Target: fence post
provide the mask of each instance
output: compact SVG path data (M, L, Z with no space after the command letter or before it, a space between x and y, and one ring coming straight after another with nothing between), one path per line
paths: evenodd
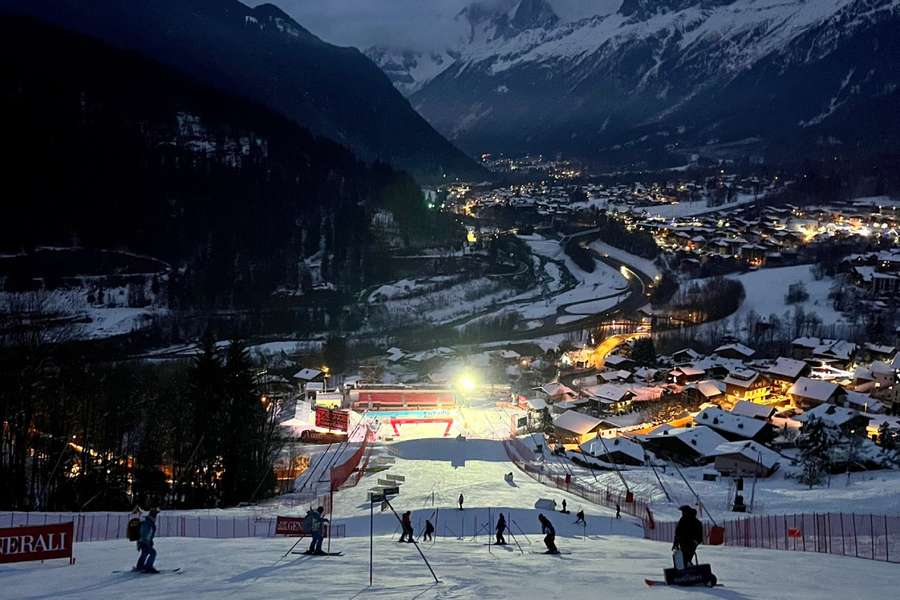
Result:
M872 550L872 559L875 560L875 543L874 520L874 516L870 513L870 534Z
M843 514L841 511L840 516L841 529L842 551L842 555L846 555L845 549L844 530Z
M885 543L885 561L890 563L889 555L889 551L890 541L888 533L888 522L886 513L883 517L884 521Z
M854 544L855 552L855 556L859 558L859 552L858 539L856 523L856 514L851 514L852 518L853 528Z

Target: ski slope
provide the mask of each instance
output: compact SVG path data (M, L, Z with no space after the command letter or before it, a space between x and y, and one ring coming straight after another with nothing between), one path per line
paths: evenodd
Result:
M785 598L806 600L834 596L836 592L861 598L894 597L898 565L826 555L726 547L701 547L700 554L726 586L714 589L647 588L644 578L659 579L671 560L668 544L642 540L640 523L630 518L615 519L609 510L533 481L509 462L501 440L509 416L505 411L483 407L465 407L456 412L453 436L439 437L433 425L402 427L398 439L376 444L372 464L384 464L385 471L367 473L357 486L334 493L334 524L345 525L346 537L331 540L331 550L345 553L340 557L281 556L293 545L294 538L219 539L157 538L158 568L182 568L182 573L150 576L111 572L129 569L137 557L133 544L123 540L75 544L76 566L63 561L1 565L2 597L29 600L48 598L104 600L182 598L209 600L272 598L304 598L501 599L545 599L563 597L622 598L692 598L699 594L732 600ZM390 501L397 512L412 510L415 533L420 534L427 517L436 524L437 541L419 545L441 581L436 585L413 545L396 543L400 526L390 509L374 506L374 586L368 587L370 508L366 492L387 474L403 476L400 495ZM537 516L541 511L554 523L562 556L545 556ZM499 510L511 524L508 547L486 546ZM569 514L533 508L539 498L568 502ZM269 508L282 513L303 514L306 506L279 507L276 500ZM588 525L575 525L574 513L584 507ZM463 493L465 510L457 509L458 494ZM512 483L503 477L512 471Z

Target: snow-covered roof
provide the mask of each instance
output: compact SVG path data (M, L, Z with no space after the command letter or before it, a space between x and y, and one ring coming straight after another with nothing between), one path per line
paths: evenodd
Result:
M773 407L768 405L764 405L745 400L739 400L732 408L730 412L739 416L765 420L770 418L777 410Z
M585 434L596 428L601 424L601 420L586 414L572 410L568 410L554 419L554 425L555 427L581 435Z
M764 446L753 441L739 441L737 442L727 442L716 447L713 452L714 456L733 455L740 455L748 459L760 463L765 469L771 469L783 460L779 454Z
M720 395L724 393L726 388L724 382L709 379L707 380L703 380L689 386L695 388L706 398L712 398Z
M756 351L741 343L733 343L721 346L715 349L713 352L719 354L728 351L733 351L747 358L752 357Z
M754 384L759 378L759 373L751 369L738 369L729 372L728 376L724 380L726 384L744 388L748 388Z
M507 349L498 352L498 356L503 359L508 360L517 359L521 357L519 353L513 350Z
M623 401L631 393L630 386L618 384L607 383L590 387L585 389L586 392L602 401L617 402Z
M543 398L535 397L533 398L527 398L526 400L529 406L533 410L543 410L547 408L547 403Z
M783 357L778 357L773 365L768 368L766 372L777 377L796 379L808 365L804 361Z
M551 383L543 384L539 389L552 398L565 395L572 397L576 397L577 395L572 389L561 383L553 382Z
M790 395L798 396L823 402L827 401L830 398L839 390L839 386L830 382L819 380L814 380L807 377L801 377L794 383L788 391Z
M680 366L673 369L673 372L677 371L686 376L698 376L702 375L706 373L705 369L688 366Z
M293 378L302 380L306 381L310 381L316 378L323 373L321 370L309 368L304 368L294 374Z
M766 422L761 420L733 413L727 412L719 408L706 408L694 417L694 422L698 425L704 425L722 431L750 439L757 435L761 430L767 426Z
M851 407L868 412L882 412L882 406L880 401L865 393L847 390L846 395L846 401Z
M559 402L553 406L558 409L565 410L574 409L580 406L587 404L589 400L582 398L575 398L573 399Z
M647 435L650 436L654 436L662 434L665 432L670 431L675 428L671 425L667 423L662 423L651 430Z
M896 349L892 346L882 345L870 343L865 343L864 346L865 349L875 354L890 355L894 354Z
M842 426L855 418L863 415L858 411L831 404L822 404L794 418L801 422L806 422L812 417L823 420L836 426Z
M626 379L631 376L631 372L623 369L613 370L605 371L599 374L599 377L606 381L612 381Z
M673 428L651 437L668 437L675 438L691 448L703 457L710 457L715 450L715 448L728 441L715 431L708 427L702 426L696 426L687 428Z
M631 360L627 358L616 354L607 356L604 360L604 363L611 366L615 366L629 361Z
M620 452L640 462L644 462L644 451L641 445L622 436L610 439L595 438L582 445L582 451L599 458L611 453Z

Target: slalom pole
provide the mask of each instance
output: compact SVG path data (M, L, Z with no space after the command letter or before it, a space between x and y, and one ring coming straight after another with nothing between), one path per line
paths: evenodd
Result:
M524 551L514 533L511 527L508 527L508 531L511 537L512 538L519 549L521 554L524 555ZM512 519L510 517L510 523L512 523Z
M490 533L490 528L488 531L488 543L489 553L492 553L492 541ZM489 527L492 522L492 517L491 508L489 505L489 518L488 523Z
M420 548L417 542L416 543L414 539L412 542L429 570L436 583L440 583L440 582L435 573L429 562ZM402 523L402 520L386 496L384 500L395 516L398 520L398 521Z
M515 526L519 528L521 534L525 537L529 544L531 544L532 543L530 539L524 531L518 524L516 521L511 519L511 523L515 525Z
M374 541L373 543L374 535L374 503L370 497L369 504L370 502L370 536L369 559L369 586L373 586L373 549Z

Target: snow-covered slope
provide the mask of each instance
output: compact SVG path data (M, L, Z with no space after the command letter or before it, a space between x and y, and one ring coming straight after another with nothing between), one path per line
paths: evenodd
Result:
M417 79L412 104L437 127L470 151L564 151L618 155L640 153L650 148L675 152L702 147L707 153L735 151L722 145L738 143L741 153L749 148L761 154L792 129L804 135L797 145L840 147L873 137L880 146L896 126L880 129L870 117L858 114L864 107L883 115L897 102L900 73L896 58L900 42L900 0L625 0L619 9L567 22L554 17L525 21L519 29L499 27L508 18L505 12L490 18L456 49L459 58L426 83ZM855 128L847 129L848 116L853 117Z

